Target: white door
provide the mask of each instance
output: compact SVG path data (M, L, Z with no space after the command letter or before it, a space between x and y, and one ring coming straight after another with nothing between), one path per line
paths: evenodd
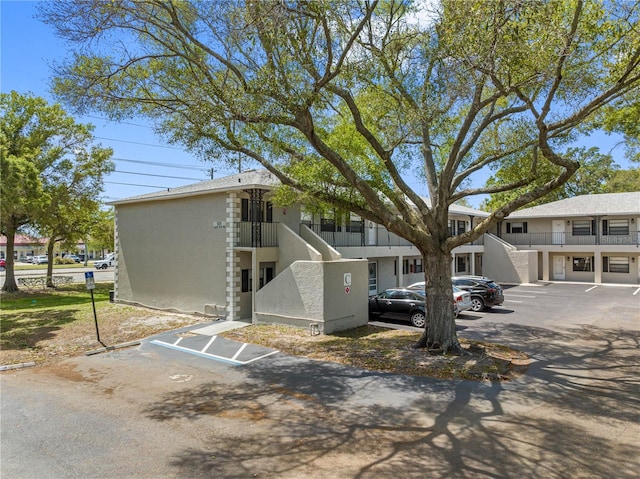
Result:
M367 223L368 235L368 241L367 245L371 246L376 245L377 241L377 228L372 221L368 221Z
M374 263L369 263L368 268L369 272L368 276L369 292L368 291L369 297L378 293L377 288L377 263L373 262Z
M554 256L553 266L553 276L554 280L565 280L565 260L564 256Z
M564 220L553 220L552 225L552 244L565 244L565 231Z

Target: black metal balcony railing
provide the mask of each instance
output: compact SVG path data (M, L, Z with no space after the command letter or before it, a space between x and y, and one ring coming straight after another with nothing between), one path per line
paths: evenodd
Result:
M628 234L620 235L574 235L570 233L566 233L544 232L545 233L516 233L502 234L501 237L504 241L516 246L553 245L627 245L636 246L640 245L638 232L629 232Z
M235 224L236 232L236 239L235 246L244 247L274 247L278 246L278 234L277 236L278 223L273 223L259 222L255 223L249 222L239 222Z

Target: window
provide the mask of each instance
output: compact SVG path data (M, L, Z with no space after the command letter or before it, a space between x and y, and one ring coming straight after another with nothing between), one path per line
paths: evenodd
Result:
M335 232L336 230L335 220L332 218L321 218L320 223L320 230L324 232Z
M629 235L629 219L612 219L610 220L603 220L603 234L608 235Z
M362 233L364 228L363 227L363 220L351 220L349 225L347 225L347 232L356 233Z
M302 224L311 225L313 224L313 214L310 212L306 210L302 209L300 212L301 222Z
M629 257L603 257L603 272L620 273L630 273L629 262Z
M273 208L271 202L261 202L253 207L254 211L251 211L251 204L250 200L246 198L241 198L241 222L247 222L252 221L261 222L265 221L265 208L266 210L266 222L272 223L273 219Z
M271 223L273 222L273 206L271 202L267 201L266 203L265 201L266 207L266 222Z
M454 236L455 234L455 224L456 224L455 220L448 220L448 224L449 234L450 236Z
M594 234L592 231L592 221L588 220L574 220L572 223L572 234L575 236L584 236Z
M458 220L460 221L457 221L457 232L458 234L462 234L465 233L466 229L466 222L462 220Z
M513 234L522 233L527 233L527 222L512 222L506 224L507 228L507 233L515 233Z
M593 257L573 257L573 272L593 272Z
M408 274L409 272L409 261L408 259L404 259L403 262L403 274Z
M259 287L259 289L272 280L274 275L274 267L272 266L264 266L260 268Z
M414 273L422 273L423 271L423 269L422 258L418 259L415 259L414 262Z
M457 256L456 257L456 271L459 272L467 272L467 257L463 255L459 255Z
M242 276L241 285L241 291L244 292L248 292L252 291L252 273L251 269L244 269L242 270L241 271L241 278Z
M245 198L241 198L241 221L245 222L250 220L249 219L249 200Z

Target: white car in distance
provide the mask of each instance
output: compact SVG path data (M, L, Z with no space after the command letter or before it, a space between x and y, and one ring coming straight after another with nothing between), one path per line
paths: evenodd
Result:
M454 285L452 285L453 293L453 298L454 316L456 319L461 312L471 310L473 305L470 293L462 290ZM421 281L407 286L407 289L411 289L425 291L425 282Z

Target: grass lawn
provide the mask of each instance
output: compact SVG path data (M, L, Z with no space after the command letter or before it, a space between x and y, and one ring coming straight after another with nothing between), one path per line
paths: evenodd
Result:
M284 353L350 365L373 371L448 379L509 380L516 378L526 371L530 359L522 353L500 345L460 340L468 355L464 356L430 354L424 350L416 350L411 347L419 337L419 333L378 327L369 325L332 335L309 335L309 330L275 325L252 325L247 327L222 333L228 339L271 347ZM20 291L14 294L3 293L0 297L0 365L34 362L38 365L49 364L101 347L97 339L91 297L84 284L75 284L51 290ZM96 283L94 295L101 341L108 346L138 340L163 331L208 321L200 316L171 313L109 302L109 292L114 286L110 283Z
M102 346L97 340L91 295L84 284L74 284L51 290L24 290L11 294L3 293L0 297L0 365L6 365L29 362L44 364L55 362L70 356L79 355ZM161 312L145 308L109 302L109 291L113 289L113 282L95 284L94 296L100 336L103 343L110 345L137 340L159 332L206 321L204 317Z

